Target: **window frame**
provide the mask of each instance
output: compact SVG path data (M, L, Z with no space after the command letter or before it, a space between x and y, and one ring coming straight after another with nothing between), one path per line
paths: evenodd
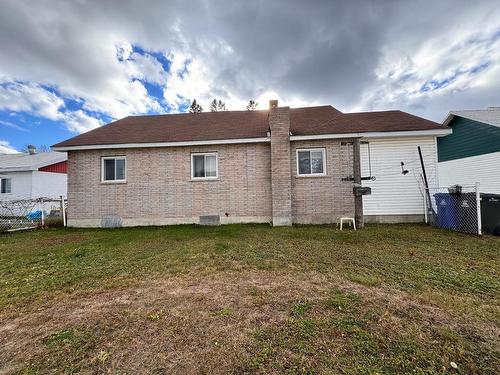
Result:
M0 194L12 194L12 178L8 177L1 177L0 180ZM3 180L10 181L8 184L8 186L6 182L6 191L4 192L2 192L2 182ZM9 187L10 188L8 192L7 190L7 186Z
M191 180L197 181L202 180L217 180L219 177L219 166L218 153L216 152L192 152L190 157L191 167ZM209 156L215 156L215 176L211 176L197 177L194 176L194 157L197 156L204 156L204 168L206 164L206 157ZM206 173L205 169L204 172Z
M101 157L101 183L108 184L122 183L126 183L127 173L127 163L126 156L124 155L118 155L116 156L105 156ZM111 180L106 180L105 177L105 160L115 160L115 179ZM116 164L116 160L124 160L124 178L122 179L116 179L116 171L117 173Z
M296 173L297 177L320 177L325 176L327 175L326 168L326 147L314 147L312 148L296 148ZM311 151L320 151L322 152L323 172L321 173L313 173L311 167L311 173L303 174L300 173L299 162L299 152L309 152L309 156L311 161Z

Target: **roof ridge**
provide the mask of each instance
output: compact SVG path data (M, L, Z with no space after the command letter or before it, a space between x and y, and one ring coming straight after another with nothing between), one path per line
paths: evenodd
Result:
M350 114L362 114L371 113L369 114L378 113L396 112L409 113L399 110L392 109L390 110L386 110L372 111L368 111L350 112L344 112L343 114L349 115Z
M268 111L268 109L256 109L254 110L237 110L215 111L214 112L210 111L197 113L184 112L178 113L169 113L149 114L145 114L129 115L123 118L132 117L149 117L172 116L194 115L205 114L211 114L234 113L258 112ZM321 108L330 107L342 113L341 111L329 104L325 105L308 106L298 107L290 107L290 110L302 109L306 109Z
M319 105L313 106L295 107L290 107L290 109L306 109L317 108L321 108L330 107L339 111L340 112L338 109L329 104L325 105Z
M134 117L150 117L171 116L179 116L190 115L211 114L233 113L250 112L264 112L269 110L258 109L260 110L235 110L217 111L213 111L194 113L187 112L177 113L171 113L151 114L129 115L123 118Z
M456 116L468 119L486 124L491 126L500 127L500 108L486 108L488 109L464 110L458 110L450 111L447 116L443 122L446 125Z
M485 112L496 111L500 111L500 107L487 107L489 108L481 109L475 109L457 110L453 110L449 111L452 113L467 112Z

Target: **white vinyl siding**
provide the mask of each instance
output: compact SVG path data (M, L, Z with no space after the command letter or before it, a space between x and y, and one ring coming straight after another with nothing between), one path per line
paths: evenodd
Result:
M213 152L209 153L191 153L191 177L193 180L214 179L218 179L218 160L217 153Z
M63 173L53 173L49 172L33 171L32 174L32 189L31 187L33 197L42 197L59 198L62 194L65 198L67 194L67 174Z
M437 157L435 137L421 137L417 138L400 138L368 139L371 158L371 175L377 178L373 181L362 181L362 186L368 186L372 188L372 194L363 196L363 207L365 215L402 215L423 214L422 173L417 146L421 146L429 185L434 187L437 183ZM361 166L363 178L369 176L368 144L361 144ZM405 162L404 169L409 172L403 176L401 169L401 162Z
M32 184L32 179L33 171L27 171L25 172L10 172L7 174L2 174L2 178L10 179L11 193L0 193L0 199L6 200L29 199L33 197L32 192L33 182Z
M461 185L472 185L477 182L480 184L479 189L481 193L491 193L500 194L500 152L486 154L441 162L438 164L440 183L444 187L458 184Z
M2 173L0 179L10 179L10 193L0 193L0 200L19 200L43 197L54 198L59 198L62 194L65 198L67 194L67 174L61 173L56 173L37 171L25 171L21 172L16 172Z

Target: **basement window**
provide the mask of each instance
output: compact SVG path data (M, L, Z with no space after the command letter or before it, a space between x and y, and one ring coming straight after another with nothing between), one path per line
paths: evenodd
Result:
M191 153L191 178L195 180L204 179L218 179L218 160L217 153L213 152L214 153Z
M11 179L9 178L2 178L0 182L0 193L4 194L8 194L11 193Z
M102 174L101 178L102 182L126 182L126 156L114 156L112 157L102 157Z
M322 176L326 175L326 152L325 148L314 148L310 149L296 149L297 169L297 176Z

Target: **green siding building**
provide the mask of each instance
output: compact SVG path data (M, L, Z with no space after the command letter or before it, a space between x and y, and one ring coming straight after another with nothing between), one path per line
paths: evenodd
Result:
M439 162L473 156L486 154L494 152L500 152L500 126L496 126L456 115L455 114L447 125L452 128L453 133L445 137L438 138L438 160Z
M438 152L439 181L441 186L449 186L454 184L467 185L479 183L481 192L500 193L500 106L483 110L457 111L450 112L443 124L452 128L453 133L445 137L437 138Z

